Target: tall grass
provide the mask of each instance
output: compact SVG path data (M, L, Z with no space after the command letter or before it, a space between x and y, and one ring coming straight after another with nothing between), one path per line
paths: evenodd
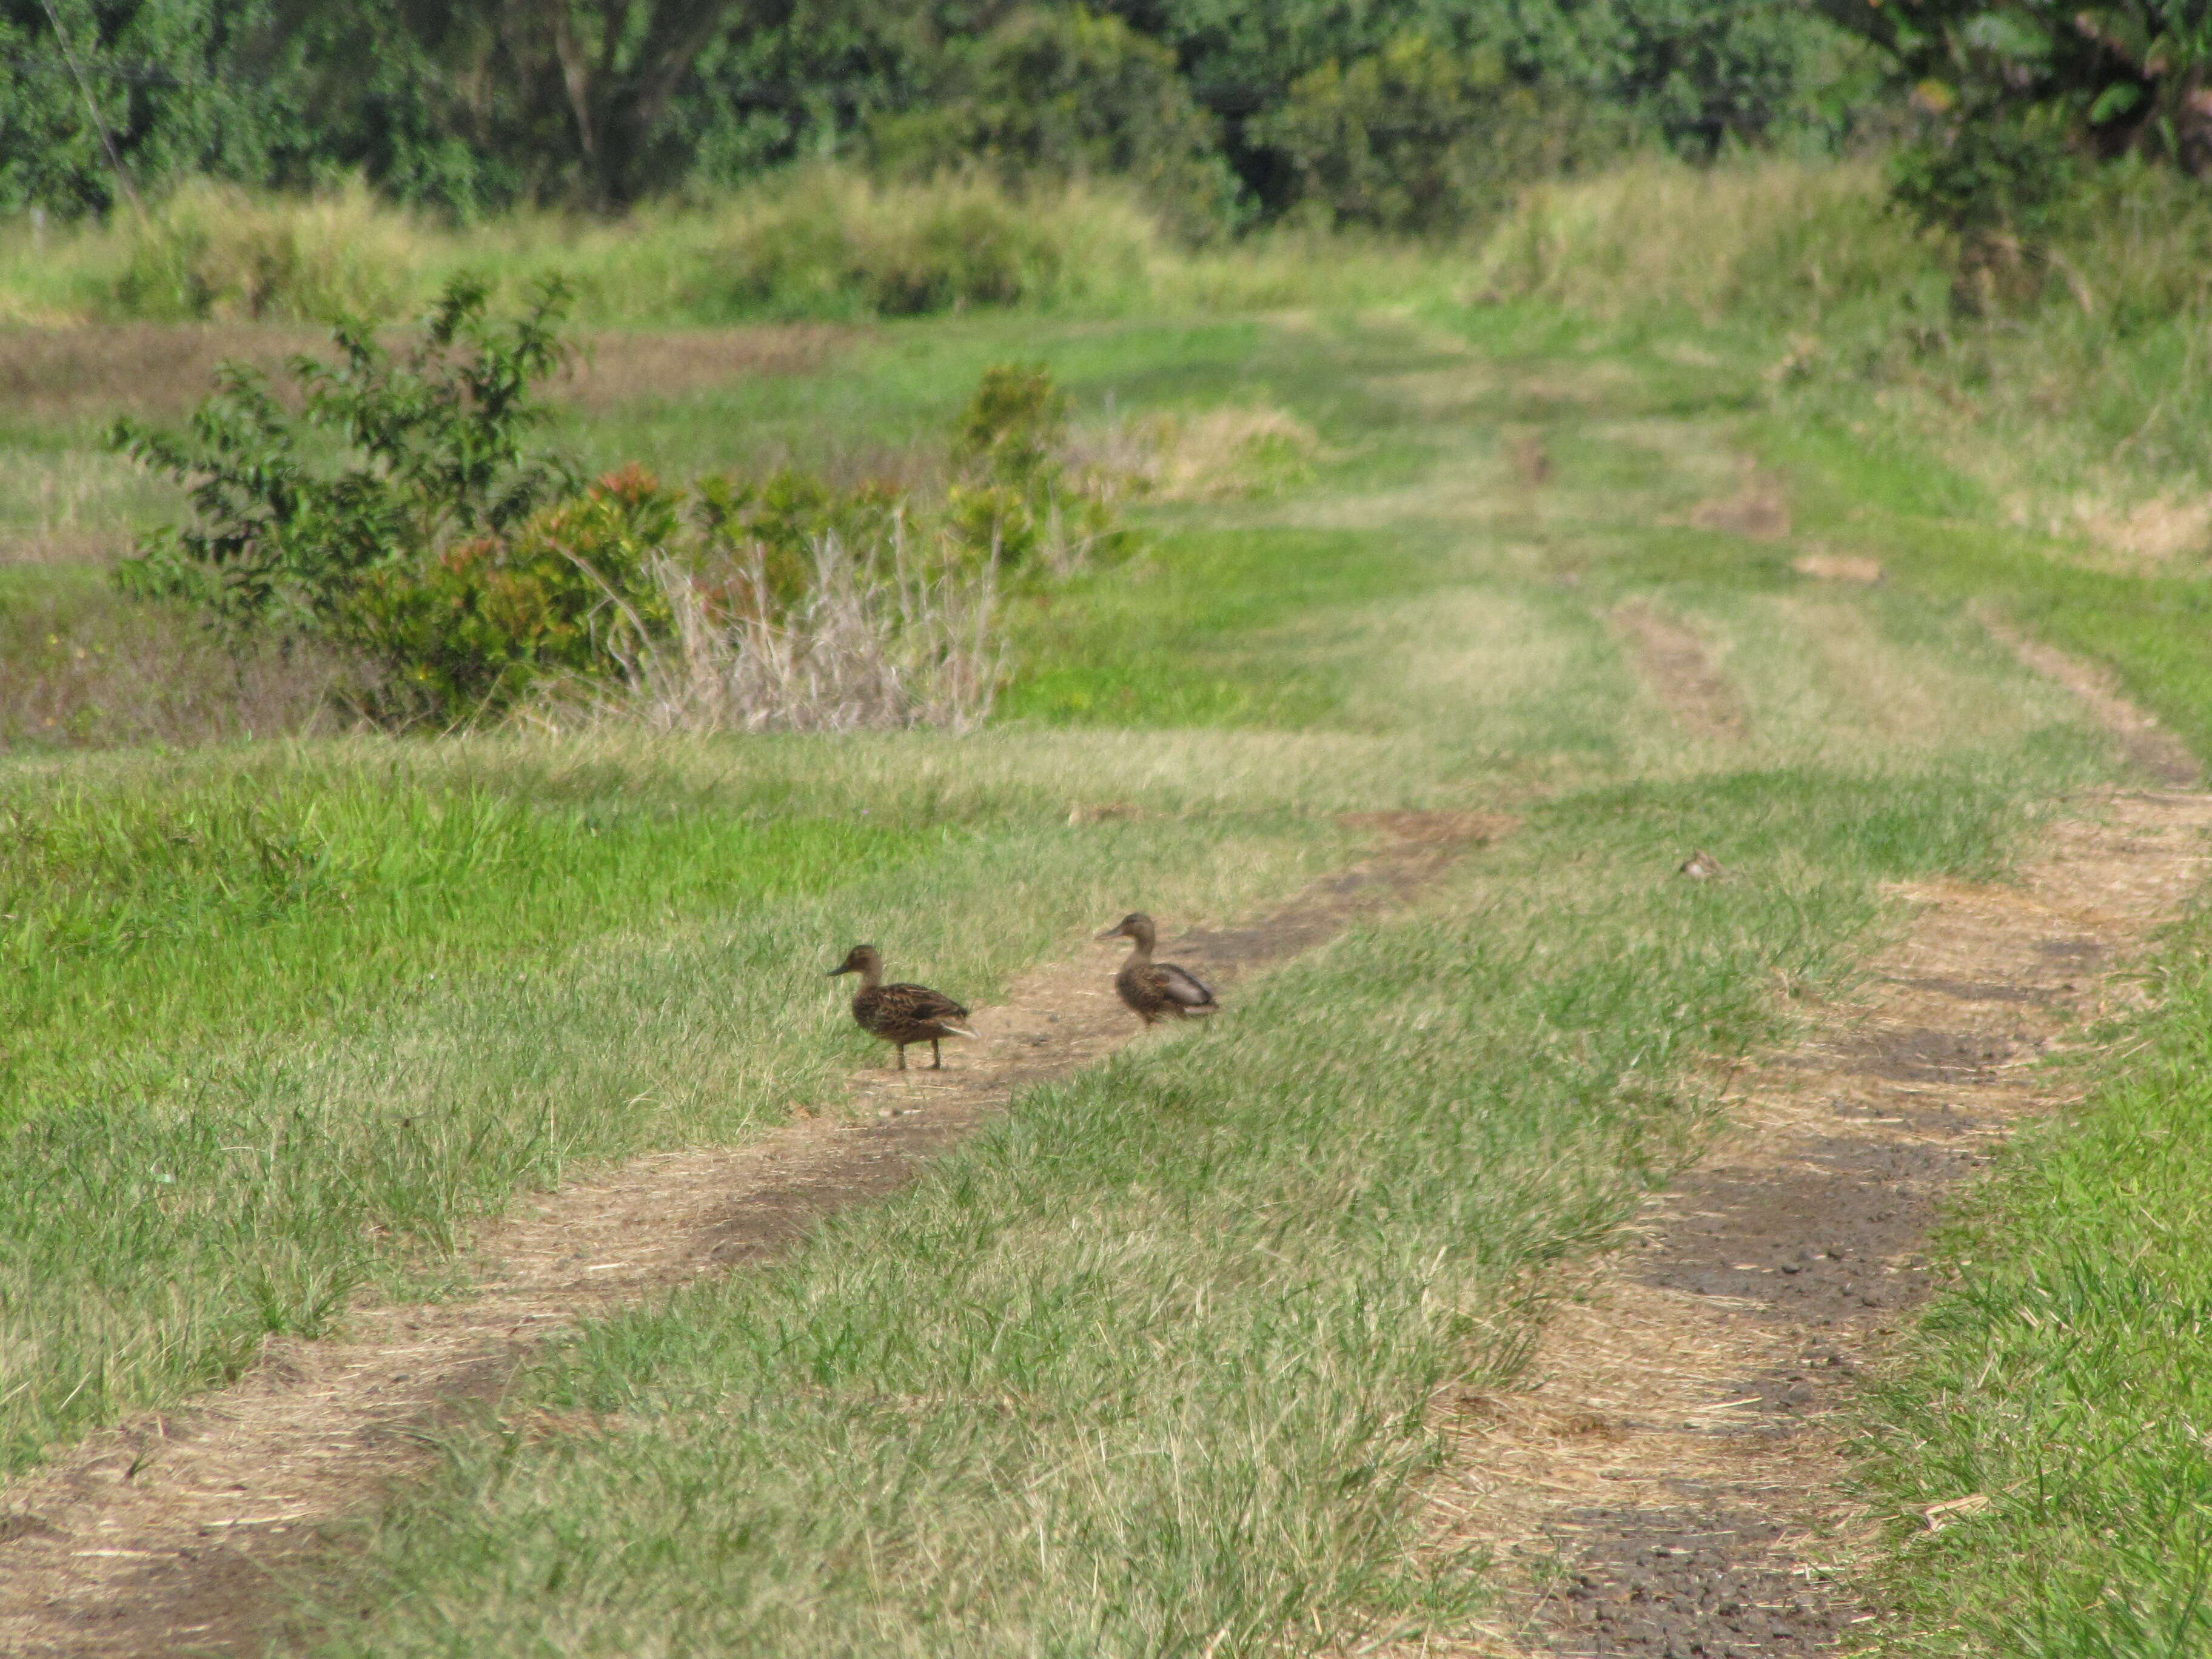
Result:
M1936 450L1983 486L1985 505L2021 526L2065 538L2130 568L2212 555L2212 187L2171 170L2125 163L2094 173L2041 241L2002 243L1968 281L1949 239L1917 231L1887 205L1878 166L1764 160L1700 169L1652 160L1601 178L1535 188L1489 241L1479 264L1481 293L1534 301L1632 326L1708 330L1724 350L1752 362L1795 409L1912 451Z
M470 269L517 289L547 274L568 279L590 319L621 323L921 315L983 307L1112 306L1145 291L1148 267L1164 247L1156 224L1126 192L1077 184L1038 186L1018 196L984 177L886 185L826 167L807 168L713 202L655 205L617 223L528 213L471 228L440 228L380 201L356 185L316 195L276 197L208 184L189 185L146 214L38 239L19 226L0 245L0 320L324 320L340 312L395 319L421 306L454 270Z
M1651 156L1591 179L1533 186L1486 243L1475 270L1482 291L1505 297L1534 299L1610 319L1680 310L1703 319L1773 324L1807 323L1857 301L1908 300L1918 282L1942 270L1941 253L1886 208L1880 166L1870 162L1815 165L1771 158L1707 168Z

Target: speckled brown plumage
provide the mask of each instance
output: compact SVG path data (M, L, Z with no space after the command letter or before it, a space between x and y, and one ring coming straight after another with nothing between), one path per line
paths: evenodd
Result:
M1144 913L1132 913L1113 927L1102 931L1098 938L1129 937L1136 946L1115 978L1115 988L1122 1001L1148 1025L1164 1017L1183 1018L1209 1015L1219 1007L1212 990L1189 971L1174 963L1155 963L1152 959L1157 937L1154 921Z
M929 1042L933 1051L933 1069L942 1069L940 1039L949 1036L975 1036L964 1023L970 1011L950 998L929 988L910 983L881 983L882 961L875 946L855 945L840 966L829 971L831 976L849 973L860 974L863 986L852 1002L854 1019L865 1030L897 1047L899 1070L906 1070L905 1048L910 1043Z

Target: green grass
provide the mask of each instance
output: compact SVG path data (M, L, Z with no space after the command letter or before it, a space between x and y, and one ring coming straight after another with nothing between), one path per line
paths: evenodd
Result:
M0 1449L11 1462L122 1409L160 1403L232 1374L270 1334L316 1334L365 1279L417 1295L450 1277L469 1224L569 1166L662 1146L740 1137L802 1103L830 1103L866 1048L818 973L859 936L880 941L895 963L984 999L1012 971L1131 900L1115 872L1138 844L1165 866L1143 884L1163 910L1219 914L1312 872L1343 838L1279 813L1070 829L1064 810L882 823L704 797L678 811L621 796L524 805L497 792L497 751L474 790L424 788L399 761L381 769L294 763L284 791L237 779L151 797L150 810L91 807L74 793L18 805L18 902L32 920L14 941L9 1155L0 1178L0 1232L11 1395L0 1408Z
M1798 775L1728 779L1566 800L1413 919L1364 931L1240 994L1220 1025L1022 1097L1012 1117L939 1164L913 1194L839 1218L787 1266L689 1288L662 1306L594 1323L502 1406L507 1421L458 1438L449 1473L361 1539L318 1652L386 1656L672 1653L969 1654L1324 1651L1389 1631L1451 1628L1483 1593L1479 1563L1423 1554L1413 1495L1437 1458L1425 1410L1441 1388L1510 1377L1533 1334L1541 1269L1601 1245L1697 1136L1704 1108L1675 1091L1682 1064L1777 1034L1776 972L1831 983L1881 914L1877 880L1997 866L2008 844L2004 791L1931 775L1906 783ZM1650 848L1695 836L1752 877L1711 891L1667 879ZM570 1426L548 1438L526 1431L540 1407Z
M1730 474L1740 392L1668 367L1593 398L1516 392L1515 373L1572 379L1574 363L1494 368L1409 336L1318 338L1305 373L1359 380L1344 396L1404 402L1364 450L1279 498L1176 512L1148 562L1088 580L1022 625L1025 667L1004 726L971 747L927 744L945 803L1019 795L1043 770L1088 801L1139 801L1171 816L1127 827L1150 881L1246 812L1314 816L1357 806L1518 805L1530 824L1408 918L1370 928L1243 989L1221 1024L1038 1091L902 1200L839 1218L787 1263L599 1323L526 1377L499 1420L455 1435L447 1474L356 1540L311 1629L331 1653L950 1652L1319 1651L1391 1628L1450 1628L1485 1593L1480 1564L1422 1554L1408 1498L1437 1455L1424 1412L1446 1382L1510 1375L1533 1330L1544 1267L1598 1246L1706 1124L1684 1068L1786 1030L1778 982L1838 983L1887 924L1881 884L1915 877L1996 878L2051 797L2112 774L2076 712L1990 646L1947 599L1814 588L1706 532L1650 527ZM1759 721L1741 750L1686 741L1638 685L1598 612L1626 597L1678 612L1720 645ZM1577 470L1543 505L1512 500L1492 421L1536 417ZM795 777L891 777L910 739L784 751ZM1709 890L1670 878L1686 847L1702 844L1749 878ZM1037 856L993 844L976 854L1003 870Z

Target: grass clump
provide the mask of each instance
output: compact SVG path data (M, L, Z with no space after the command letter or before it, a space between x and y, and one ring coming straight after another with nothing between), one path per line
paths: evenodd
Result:
M1887 209L1881 169L1873 163L1808 164L1774 158L1705 167L1649 156L1589 179L1534 185L1484 245L1480 280L1499 296L1536 300L1594 316L1616 318L1678 310L1710 320L1799 325L1869 299L1895 304L1942 265L1916 230Z
M150 320L324 322L343 316L386 317L397 314L411 297L427 239L412 216L380 198L357 179L333 189L293 198L264 194L198 179L181 185L144 217L119 220L119 264L111 277L112 307L117 315Z
M805 171L773 188L732 202L715 215L698 264L685 282L691 307L702 315L847 319L865 316L921 316L961 310L1021 307L1047 310L1121 301L1142 289L1147 261L1158 247L1158 231L1134 204L1108 192L1073 184L1020 198L986 176L949 177L927 184L881 184L823 168Z

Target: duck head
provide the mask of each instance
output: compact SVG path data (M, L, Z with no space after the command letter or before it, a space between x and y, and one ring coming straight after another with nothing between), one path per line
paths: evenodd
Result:
M853 947L839 966L829 970L827 976L836 976L857 972L866 976L881 973L881 957L877 948L870 945L859 945Z
M1155 925L1152 918L1145 913L1130 913L1116 924L1098 933L1095 938L1102 941L1124 936L1147 948L1155 942L1156 934Z

